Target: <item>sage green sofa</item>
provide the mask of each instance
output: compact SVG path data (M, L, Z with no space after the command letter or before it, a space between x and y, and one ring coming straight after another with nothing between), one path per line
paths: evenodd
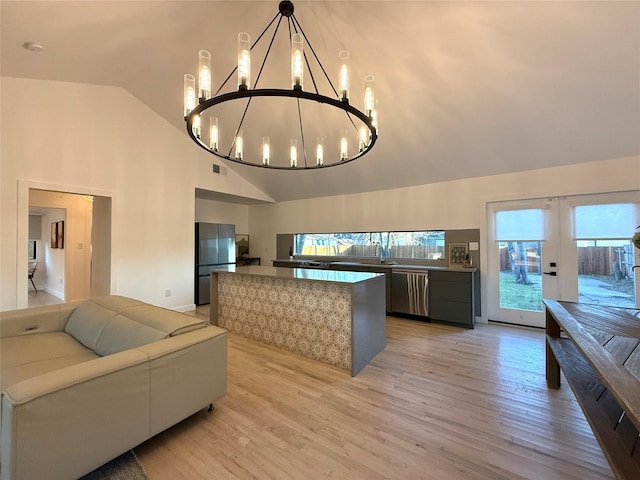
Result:
M33 308L0 313L1 450L0 455L0 480L76 479L213 403L227 392L227 335L224 329L210 325L195 317L118 296L106 296L75 303Z

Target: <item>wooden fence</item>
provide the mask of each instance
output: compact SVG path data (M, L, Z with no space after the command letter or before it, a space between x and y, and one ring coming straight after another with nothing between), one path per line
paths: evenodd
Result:
M431 246L408 245L406 246L390 246L388 254L385 251L385 257L394 258L419 259L432 259L443 258L443 247ZM353 245L341 254L345 256L362 257L378 256L378 246Z
M631 263L633 259L633 255L624 248L620 247L582 247L578 249L578 273L586 275L612 275L616 276L620 275L625 276L630 275Z

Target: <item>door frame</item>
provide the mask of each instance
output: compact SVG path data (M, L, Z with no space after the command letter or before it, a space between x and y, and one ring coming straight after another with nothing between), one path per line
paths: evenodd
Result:
M97 196L110 198L111 206L108 217L108 231L113 234L112 227L113 223L111 214L114 210L117 196L115 192L101 189L47 183L18 179L17 218L16 273L15 277L16 287L16 309L28 308L28 284L25 280L25 273L28 268L28 250L29 196L30 189L54 191L72 194ZM111 291L115 283L114 270L111 259L111 239L106 246L110 251L100 256L109 262L109 270L111 274L109 290ZM65 299L69 298L66 293L67 283L65 281ZM65 260L65 269L74 267L71 265L67 265Z
M562 301L577 302L579 297L578 282L569 282L573 274L577 280L578 274L578 252L575 246L575 235L573 230L575 226L572 218L573 210L576 206L609 204L614 203L635 203L640 204L640 190L631 191L585 194L562 197L563 204L560 211L561 223L571 229L567 234L561 237L560 246L564 256L564 267L566 274L562 281ZM640 308L640 269L634 269L634 279L636 308ZM635 265L640 265L640 249L634 248ZM640 207L636 211L637 216L633 226L640 225ZM630 233L629 239L634 234Z
M541 267L543 271L555 271L558 276L545 276L541 271L542 293L542 298L561 298L561 279L563 275L561 255L557 242L549 241L549 236L560 237L559 228L558 197L523 199L508 201L487 202L487 250L486 277L488 281L487 310L487 317L489 321L544 328L544 311L533 311L504 308L500 307L500 273L498 268L493 268L499 264L499 250L496 246L496 236L495 213L499 211L507 211L531 209L540 209L545 211L544 222L544 240L539 240L541 244ZM548 266L549 262L556 262L556 268ZM506 319L514 318L518 321L511 321ZM539 241L530 239L521 239L532 241Z
M575 241L573 214L574 207L584 205L593 205L613 203L640 203L640 190L600 193L589 193L560 196L523 199L486 201L487 236L486 254L487 252L486 273L487 282L486 309L488 321L504 322L496 312L499 307L499 272L491 268L499 262L497 249L494 248L495 242L495 212L499 210L516 210L530 208L540 208L535 206L536 202L552 201L557 203L557 225L552 226L557 233L557 251L556 256L557 270L557 299L565 301L578 301L578 266L577 257L578 253ZM636 308L640 308L640 268L634 270L634 276ZM634 248L634 255L635 265L640 265L640 249ZM551 294L543 290L543 298L553 298ZM544 321L542 320L531 326L544 327ZM638 209L636 221L640 226L640 209ZM512 310L513 315L520 315L519 310ZM543 264L543 269L547 271L548 265ZM523 321L522 325L529 325L530 322ZM496 205L508 207L496 209ZM508 322L517 325L520 323ZM543 289L545 284L543 279Z

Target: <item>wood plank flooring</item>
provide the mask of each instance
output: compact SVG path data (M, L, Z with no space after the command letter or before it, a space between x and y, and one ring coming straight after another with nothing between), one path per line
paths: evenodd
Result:
M543 331L482 324L471 330L388 317L386 349L354 379L344 370L230 334L228 356L228 394L217 402L213 413L204 410L134 449L152 480L209 479L410 479L610 479L614 477L568 385L556 391L546 387Z
M64 303L64 301L54 296L43 290L39 290L38 292L33 291L31 286L28 292L28 308L42 306L60 304Z

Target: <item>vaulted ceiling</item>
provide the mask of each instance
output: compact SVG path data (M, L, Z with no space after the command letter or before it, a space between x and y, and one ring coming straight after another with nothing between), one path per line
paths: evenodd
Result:
M385 189L635 155L640 155L640 2L470 1L387 1L295 1L295 14L328 74L335 77L338 51L345 49L352 53L352 103L360 105L363 75L375 74L380 116L380 138L371 153L351 163L317 171L272 171L233 164L228 165L278 201ZM186 135L182 111L182 74L196 73L198 49L211 51L214 88L222 82L235 66L237 33L245 30L255 39L277 12L277 1L1 1L1 75L118 86L130 92ZM258 109L258 116L283 130L273 134L272 144L289 146L285 112ZM265 73L260 87L285 88L268 82L288 81L288 44L275 44L270 58L284 57L283 74ZM23 48L23 42L42 42L45 51L35 54ZM245 132L257 145L264 133L255 128ZM254 80L262 57L254 56L253 73Z

